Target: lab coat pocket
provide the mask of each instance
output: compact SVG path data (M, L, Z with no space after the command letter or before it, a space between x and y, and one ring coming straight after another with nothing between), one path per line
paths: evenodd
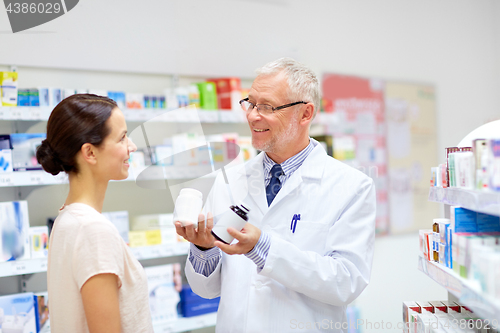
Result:
M291 238L292 243L294 244L302 250L306 250L318 252L321 252L325 245L326 239L328 232L328 225L324 223L313 222L305 220L300 220L296 222L295 228L295 232L293 232L293 225L291 228L292 237Z

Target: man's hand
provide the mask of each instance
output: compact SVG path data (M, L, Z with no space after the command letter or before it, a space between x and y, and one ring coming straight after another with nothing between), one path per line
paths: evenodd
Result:
M212 213L208 212L207 215L207 222L205 227L205 218L203 214L199 214L197 227L195 228L196 225L189 225L183 228L179 221L175 221L176 232L188 241L202 248L207 249L213 248L215 239L211 233L211 231L213 228L213 218Z
M246 223L245 227L240 232L233 228L229 227L227 230L229 234L239 241L232 245L228 245L223 243L219 241L215 241L214 245L218 247L223 251L228 254L245 254L249 252L254 248L257 243L259 239L261 234L261 230L250 223Z

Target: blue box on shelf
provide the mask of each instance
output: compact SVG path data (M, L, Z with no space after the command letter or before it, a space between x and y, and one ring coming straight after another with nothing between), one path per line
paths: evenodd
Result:
M189 285L184 285L180 293L181 303L181 310L184 317L191 317L200 315L208 313L217 312L220 300L220 297L212 299L206 299L199 296L195 294L192 290Z

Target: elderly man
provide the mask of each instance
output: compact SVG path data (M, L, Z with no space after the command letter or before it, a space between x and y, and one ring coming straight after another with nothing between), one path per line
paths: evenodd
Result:
M362 173L328 156L320 144L309 136L310 124L319 107L320 99L318 79L311 70L292 59L282 58L259 69L248 96L240 102L246 115L251 132L253 146L263 152L242 166L229 169L228 177L236 202L241 202L250 209L249 221L241 231L229 227L227 231L237 240L228 245L212 237L213 215L216 221L232 204L223 177L217 178L205 205L206 223L202 214L197 226L183 227L176 221L177 232L192 243L186 266L186 275L193 291L205 298L221 297L216 328L217 332L282 332L308 330L338 332L347 332L345 308L362 292L369 282L374 243L375 207L375 190L373 180Z

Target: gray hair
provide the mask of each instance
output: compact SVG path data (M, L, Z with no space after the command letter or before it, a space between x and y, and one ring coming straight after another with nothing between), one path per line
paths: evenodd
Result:
M274 75L283 72L287 78L289 87L289 98L291 103L303 100L303 101L314 103L314 115L315 115L320 106L320 101L319 82L314 72L304 65L291 58L287 58L285 57L271 62L256 70L257 75Z

